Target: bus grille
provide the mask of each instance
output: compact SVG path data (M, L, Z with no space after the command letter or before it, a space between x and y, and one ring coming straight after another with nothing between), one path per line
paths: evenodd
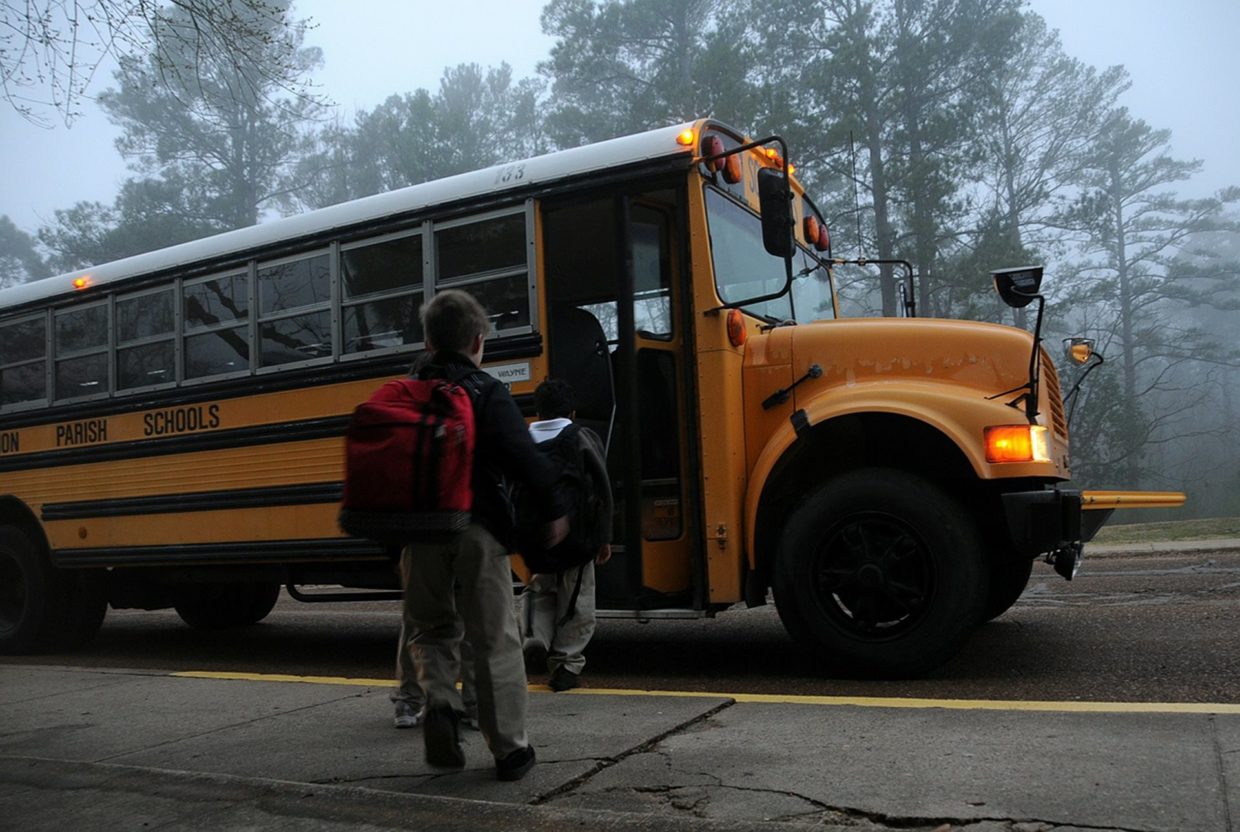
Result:
M1042 377L1051 416L1051 426L1055 435L1062 439L1067 439L1067 427L1064 406L1058 373L1052 360L1046 350L1041 350Z

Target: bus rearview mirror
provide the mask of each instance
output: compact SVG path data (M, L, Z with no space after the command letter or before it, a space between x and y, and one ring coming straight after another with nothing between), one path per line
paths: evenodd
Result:
M781 258L789 258L792 253L792 228L790 191L787 178L781 171L770 168L761 168L758 172L758 190L764 248L771 255Z

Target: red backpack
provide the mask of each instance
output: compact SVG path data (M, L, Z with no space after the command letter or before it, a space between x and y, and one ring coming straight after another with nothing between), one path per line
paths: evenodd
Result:
M344 532L393 546L403 545L419 534L431 532L460 532L469 525L472 502L471 484L475 438L474 412L471 396L461 384L445 379L402 378L385 383L366 401L355 409L346 432L344 485L339 524Z

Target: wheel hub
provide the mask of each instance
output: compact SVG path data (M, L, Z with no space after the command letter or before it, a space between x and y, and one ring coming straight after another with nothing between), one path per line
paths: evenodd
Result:
M883 569L878 565L874 563L865 563L857 571L856 577L859 585L868 589L876 589L882 587L886 582Z

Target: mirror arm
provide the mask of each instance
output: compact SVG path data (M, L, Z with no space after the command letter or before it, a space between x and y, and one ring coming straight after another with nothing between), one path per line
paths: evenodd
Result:
M707 311L716 313L724 309L738 308L779 298L789 293L794 279L792 261L796 246L793 236L793 225L790 221L787 227L789 253L784 257L785 273L785 284L780 290L763 295L724 303ZM794 197L789 173L790 164L786 142L781 136L773 135L743 145L712 157L705 157L699 162L705 162L772 143L778 144L782 154L783 162L781 170L789 204L789 216L791 220L791 203Z
M907 317L916 318L916 308L914 274L912 265L909 261L901 259L874 259L862 257L855 259L834 258L829 262L833 265L856 265L862 267L873 264L878 265L898 265L904 267L906 280L902 285L903 303Z
M1091 359L1095 359L1081 373L1072 387L1064 397L1064 403L1071 401L1066 420L1068 427L1070 427L1075 409L1079 400L1078 396L1079 392L1082 387L1084 382L1090 373L1104 362L1104 356L1099 352L1095 352L1091 355Z

